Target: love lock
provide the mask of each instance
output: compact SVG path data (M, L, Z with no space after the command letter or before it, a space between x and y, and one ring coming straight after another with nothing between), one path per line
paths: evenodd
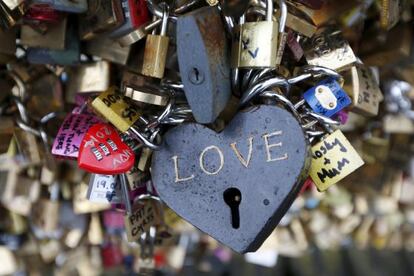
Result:
M226 106L231 96L230 81L229 47L226 42L225 30L223 24L219 11L213 7L204 7L179 18L177 22L177 51L178 61L184 87L185 94L193 113L195 120L199 123L213 123Z
M292 203L306 178L309 165L309 148L303 131L298 121L287 111L277 106L257 106L237 114L230 124L220 133L216 133L205 126L193 123L180 125L166 133L161 150L154 153L152 164L152 176L155 187L162 200L179 215L198 228L239 253L244 253L257 250L277 225Z
M89 128L82 141L80 147L78 161L79 167L89 172L101 174L114 174L123 173L129 170L133 165L135 160L135 156L133 152L121 139L118 133L111 125L104 123L98 123Z

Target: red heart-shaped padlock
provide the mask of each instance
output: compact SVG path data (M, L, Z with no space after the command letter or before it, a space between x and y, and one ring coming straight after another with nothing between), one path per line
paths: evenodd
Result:
M89 128L80 145L78 161L79 167L91 173L104 174L117 174L124 173L131 169L135 160L135 156L132 150L124 143L122 141L117 131L111 126L105 123L98 123Z

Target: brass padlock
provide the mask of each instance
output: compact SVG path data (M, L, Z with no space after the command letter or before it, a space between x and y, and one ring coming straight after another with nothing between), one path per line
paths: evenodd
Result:
M50 49L61 50L65 50L67 19L65 16L61 21L54 25L50 26L45 34L42 34L38 32L30 26L24 24L21 29L21 44L31 47L37 47Z
M398 0L382 0L381 2L380 23L381 27L386 30L390 30L393 27L398 23L400 19L400 15L402 11L402 1Z
M0 170L0 177L4 184L4 188L2 188L1 199L0 199L3 206L11 211L24 216L29 216L33 203L38 199L40 190L40 185L39 181L32 179L21 174L15 167L7 171Z
M13 119L10 117L2 117L2 124L0 124L0 154L6 153L8 150L13 137L13 133L14 127Z
M3 31L0 30L0 42L1 40L0 49L0 64L4 64L15 58L16 46L16 29L11 29L13 30Z
M366 163L371 164L378 162L383 162L387 160L389 154L390 146L390 139L389 134L385 133L380 129L382 123L371 123L368 127L367 131L363 134L362 139L362 158Z
M92 39L102 33L116 29L124 23L124 16L122 10L121 2L112 0L101 1L90 0L88 3L88 9L87 13L80 16L79 29L80 27L80 36L82 40L88 40Z
M232 51L231 64L233 68L256 68L277 67L278 45L279 47L278 40L279 24L275 21L273 21L273 0L267 0L266 13L266 21L244 23L244 16L240 17L240 25L235 30L236 33L233 40ZM282 8L282 12L287 10ZM283 16L286 18L286 14L284 14Z
M312 147L312 161L310 171L310 176L315 184L319 191L325 191L332 185L336 183L363 165L364 163L356 151L340 130L336 130L321 141Z
M294 31L303 35L310 38L311 37L316 33L317 29L317 27L303 18L299 15L299 12L296 7L292 5L291 7L290 5L291 10L288 11L286 19L286 26L293 30ZM281 15L281 11L277 11L276 16L280 17Z
M24 14L26 10L26 2L25 4L23 0L18 0L16 1L0 1L0 16L3 20L0 20L0 29L6 30L9 29L15 25L21 18Z
M167 30L167 26L169 14L169 9L166 3L163 7L163 14L160 35L156 35L152 34L151 35L147 35L145 48L144 53L144 57L142 69L141 73L144 75L156 78L162 78L164 75L166 61L169 42L169 38L170 37L166 36Z
M387 34L386 40L381 43L375 39L379 36L376 34L365 39L365 43L361 44L360 52L363 53L362 58L364 64L371 66L389 66L390 64L394 64L406 61L410 58L412 43L412 26L409 24L399 24L394 28L390 31Z
M298 1L290 1L289 3L294 6L299 10L310 18L314 25L316 25L318 28L330 21L331 21L337 18L341 15L355 7L361 3L357 0L343 1L335 1L329 0L331 1L322 1L324 2L321 8L315 10L308 7L304 5L296 3Z
M122 47L118 42L108 38L104 36L100 36L95 39L88 41L85 46L85 52L92 55L98 56L104 59L117 64L126 65L128 61L130 54L131 50L131 46Z
M56 231L58 229L59 219L59 208L60 206L59 201L44 198L35 203L32 209L31 217L33 225L38 228L47 233Z
M319 29L317 33L304 45L305 57L309 65L323 66L337 71L351 67L357 60L357 59L352 49L347 41L342 37L341 32L330 26Z
M24 157L33 165L37 165L42 163L42 152L35 135L32 133L16 127L14 130L14 138L17 144L19 150Z
M378 113L379 105L383 98L382 93L370 69L362 64L357 64L350 69L344 73L344 89L352 99L352 107L351 111L362 115L369 116L376 116Z
M104 60L95 62L81 65L74 68L70 68L66 92L66 97L68 100L70 94L70 100L74 100L76 93L82 93L101 92L105 91L109 88L110 78L110 63Z

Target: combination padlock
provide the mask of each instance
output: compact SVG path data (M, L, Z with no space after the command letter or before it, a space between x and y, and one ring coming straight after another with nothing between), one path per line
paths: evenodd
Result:
M164 3L163 8L163 15L162 19L160 35L150 34L152 35L147 35L144 53L144 57L141 74L156 78L162 78L164 75L166 61L169 42L169 38L166 34L168 25L169 9L168 5Z

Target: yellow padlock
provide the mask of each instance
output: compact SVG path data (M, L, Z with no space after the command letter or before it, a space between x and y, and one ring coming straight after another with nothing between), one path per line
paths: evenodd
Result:
M319 191L325 191L332 185L336 183L363 165L364 162L340 130L336 130L323 140L312 147L312 161L310 169L310 175L312 179Z

